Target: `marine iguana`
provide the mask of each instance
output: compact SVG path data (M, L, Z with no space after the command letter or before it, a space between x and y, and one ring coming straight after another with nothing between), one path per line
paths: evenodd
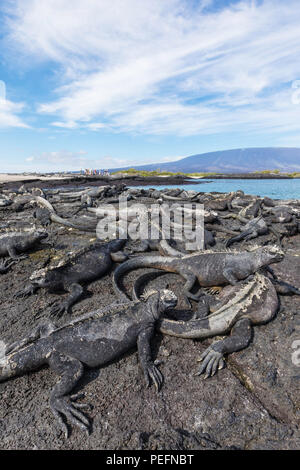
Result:
M241 234L235 236L227 240L225 244L226 248L230 247L234 243L243 240L248 241L262 235L264 235L270 232L276 236L278 244L281 245L281 241L279 233L271 226L273 225L268 224L262 216L259 216L251 220L245 219L247 224L240 228Z
M48 237L48 233L44 230L38 229L33 229L28 231L16 231L0 235L0 257L9 256L13 260L17 261L23 259L27 257L27 255L21 255L18 253L23 253L29 250L42 240Z
M59 328L49 321L38 327L22 340L4 347L4 354L0 359L0 383L10 378L25 374L46 364L55 372L62 377L53 389L50 398L50 408L68 438L68 429L63 417L67 418L72 424L89 433L90 425L88 418L80 410L88 405L77 404L76 400L81 394L69 395L84 373L84 367L99 367L119 357L137 344L140 363L143 369L147 387L152 380L158 391L163 383L163 377L161 373L151 360L151 352L150 341L153 335L156 322L162 313L176 306L177 299L174 293L168 290L149 292L144 301L127 303L123 305L115 304L103 310L97 310L76 318Z
M187 321L172 320L165 318L160 319L156 327L161 333L182 338L203 339L226 334L231 330L231 335L224 339L216 341L205 350L200 357L202 364L196 376L206 372L205 378L213 375L225 366L224 355L246 348L250 343L252 336L252 326L267 323L276 315L279 303L276 291L270 279L260 273L255 273L252 279L242 283L241 286L226 286L219 297L219 301L212 306L208 304L207 316L201 311L200 318L195 317L191 320Z
M263 217L259 215L259 217L253 219L247 222L246 225L241 228L241 234L235 236L231 238L226 241L225 245L228 249L233 243L243 240L247 241L255 238L261 235L265 235L269 232L269 228Z
M113 260L120 261L125 260L124 256L118 256L117 253L124 245L127 239L117 239L104 244L97 242L86 247L61 260L57 266L51 266L33 272L30 278L30 284L22 290L16 293L16 297L24 297L35 293L38 289L43 287L47 289L51 292L66 291L70 293L66 300L54 306L51 311L51 315L61 316L64 312L69 313L71 308L79 299L82 295L84 291L81 284L89 283L105 275L111 267Z
M160 269L166 271L180 274L186 281L183 290L186 299L189 303L188 299L199 300L199 295L191 294L191 290L197 279L201 287L219 286L228 284L235 285L241 280L245 279L262 267L270 264L279 262L284 258L284 254L282 250L275 246L261 247L253 251L235 252L223 251L225 252L207 252L188 255L180 258L174 257L150 256L140 257L136 257L125 262L118 266L113 275L113 283L115 291L123 300L128 300L128 298L119 287L118 282L121 276L130 270L139 268L148 267Z
M59 216L50 202L43 197L39 196L31 195L33 196L28 196L30 203L37 203L39 207L44 209L44 211L36 210L33 215L36 218L42 223L50 224L50 221L56 223L81 231L88 232L95 232L98 223L97 219L91 220L84 219L78 220L67 220Z

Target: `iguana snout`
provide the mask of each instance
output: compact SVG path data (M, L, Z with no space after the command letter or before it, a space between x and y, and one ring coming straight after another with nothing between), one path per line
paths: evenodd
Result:
M160 296L160 302L165 310L168 310L176 307L178 299L176 295L171 290L165 289L159 292Z
M275 246L270 246L272 247L264 247L263 252L263 253L268 259L268 261L271 257L271 263L276 263L281 261L284 259L285 255L284 251L279 247Z
M35 237L40 240L47 238L48 238L48 232L42 229L39 229L34 232Z

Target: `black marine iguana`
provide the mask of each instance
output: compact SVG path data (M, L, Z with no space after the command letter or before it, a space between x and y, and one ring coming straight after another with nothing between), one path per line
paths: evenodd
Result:
M89 420L80 410L88 405L74 403L81 394L69 395L83 374L84 367L99 367L119 357L137 344L140 362L143 369L146 382L149 387L151 379L159 391L163 381L163 376L151 360L150 340L154 332L155 323L163 312L176 306L178 300L172 291L164 290L159 292L155 291L149 292L143 301L114 305L103 310L98 310L79 317L59 328L49 321L38 327L24 339L7 346L3 345L4 354L0 359L0 383L14 376L22 375L36 369L47 363L54 372L60 375L61 379L52 390L50 401L50 405L54 415L58 420L63 431L68 435L68 429L62 417L68 418L71 423L88 432L90 427Z
M17 261L25 258L28 256L25 254L21 255L18 253L23 253L29 250L35 246L39 242L43 239L48 238L48 234L45 230L37 229L39 230L34 229L27 231L16 231L0 235L0 257L9 256L12 260ZM3 268L8 267L5 261L2 265Z
M242 240L248 241L257 237L268 233L270 229L262 216L258 216L260 217L254 218L246 223L246 225L240 228L241 233L227 240L225 245L228 249L233 243L238 242ZM280 239L278 234L278 241L280 244Z
M269 247L260 247L254 251L234 252L225 251L223 252L207 252L189 255L180 258L176 257L150 256L140 257L136 257L125 262L118 266L113 275L113 282L116 293L124 300L128 300L128 298L121 290L118 285L119 278L129 270L145 267L150 267L160 269L166 271L180 274L186 281L183 290L186 300L190 299L199 300L199 296L190 292L197 279L201 287L219 286L228 284L235 285L241 280L245 279L262 267L274 263L279 262L283 259L284 255L283 251L275 246Z
M47 288L50 292L65 291L70 292L69 297L64 301L53 307L51 311L52 315L61 316L64 312L69 313L72 306L83 295L83 288L81 284L89 283L105 275L111 267L113 260L124 260L124 256L120 258L117 253L124 245L127 239L117 239L104 244L97 242L80 250L60 261L57 266L43 268L34 272L30 278L30 284L23 290L16 293L16 297L23 297L33 294L41 287ZM114 252L117 256L115 258Z

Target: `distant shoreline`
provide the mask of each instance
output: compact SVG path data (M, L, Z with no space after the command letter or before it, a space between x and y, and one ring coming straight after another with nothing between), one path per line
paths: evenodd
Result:
M121 176L117 177L111 176L103 176L73 175L55 175L51 176L43 175L26 175L0 174L0 187L3 189L17 190L23 184L29 189L33 187L38 187L42 189L59 187L69 185L76 187L111 185L115 185L126 184L126 186L139 186L143 185L148 186L154 185L157 186L172 185L195 184L194 179L183 176L175 176L165 177L157 176L153 177L131 176ZM202 184L208 183L203 180Z
M117 185L122 184L129 186L149 186L153 185L158 186L169 185L196 184L204 184L210 181L205 181L201 182L202 179L208 180L223 179L265 180L276 179L286 179L291 180L300 178L299 176L294 177L286 175L259 173L255 174L212 174L200 176L170 175L143 176L141 175L125 175L103 176L97 175L93 176L73 174L40 175L36 174L29 175L15 174L0 174L0 185L2 189L17 190L21 185L25 184L27 188L36 187L44 188L59 187L72 184L74 187L83 186L96 186L113 184Z

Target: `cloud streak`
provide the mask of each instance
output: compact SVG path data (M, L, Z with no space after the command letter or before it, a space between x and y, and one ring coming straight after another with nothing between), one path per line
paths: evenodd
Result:
M17 115L22 112L24 108L24 103L15 103L8 100L0 96L0 129L15 128L30 128L25 122L24 124L23 120Z
M275 0L235 2L222 9L214 10L214 1L193 2L186 0L110 0L73 0L71 12L69 0L13 0L7 26L9 44L38 62L51 62L59 73L59 84L55 90L49 90L54 97L38 105L38 113L53 117L52 126L69 129L106 130L118 132L158 135L193 135L216 134L230 131L256 133L261 131L282 132L300 130L300 107L292 103L291 81L300 78L300 32L299 25L300 5L298 1L280 2Z

